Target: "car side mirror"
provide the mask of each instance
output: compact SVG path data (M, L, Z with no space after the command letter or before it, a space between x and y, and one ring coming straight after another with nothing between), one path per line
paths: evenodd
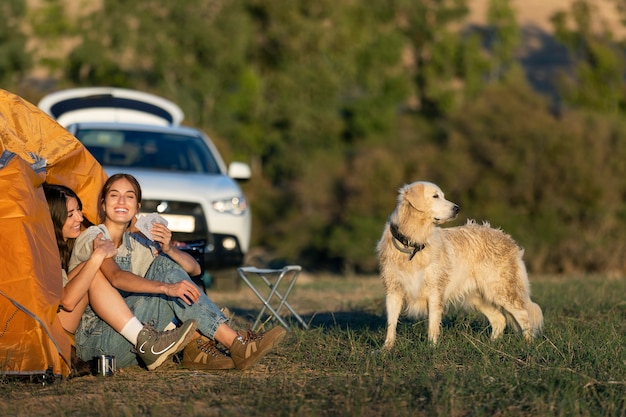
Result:
M230 163L228 169L228 173L229 177L233 178L233 179L242 181L245 180L249 180L251 177L251 170L249 165L245 163L236 161Z

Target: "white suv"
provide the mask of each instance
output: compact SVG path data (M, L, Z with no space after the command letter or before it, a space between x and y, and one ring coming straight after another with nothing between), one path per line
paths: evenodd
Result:
M239 162L232 162L227 169L217 149L208 137L199 130L180 126L184 114L176 104L157 96L132 90L104 87L66 89L47 95L38 104L40 108L55 119L77 137L110 175L119 172L133 174L141 184L143 196L141 211L146 213L157 212L166 219L180 248L194 255L206 271L196 281L201 280L205 288L211 285L211 279L234 279L233 269L241 265L250 245L251 215L247 202L236 180L247 180L251 177L249 165ZM224 287L232 285L224 282Z

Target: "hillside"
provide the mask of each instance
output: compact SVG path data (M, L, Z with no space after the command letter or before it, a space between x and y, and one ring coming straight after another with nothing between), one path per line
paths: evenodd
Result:
M513 7L516 11L518 23L522 31L523 41L522 47L519 53L519 58L526 71L528 79L535 89L548 94L553 90L552 81L556 73L567 68L569 63L566 48L557 43L552 36L553 28L551 18L557 13L563 11L569 11L575 0L512 0ZM626 30L622 24L614 2L610 0L593 0L593 4L597 13L597 29L610 28L616 38L623 38L626 34ZM485 22L489 0L470 0L469 4L470 10L468 21L469 25L483 26Z
M569 10L575 0L511 0L517 14L518 24L522 30L523 44L519 52L519 58L526 71L530 83L539 91L550 92L553 76L559 70L567 67L568 63L567 52L563 46L558 44L552 37L552 24L550 20L555 13ZM619 17L615 4L612 0L593 0L597 12L599 28L609 27L617 38L625 37L626 30L620 22ZM102 7L102 0L88 0L80 3L70 0L61 0L65 10L72 19L78 19ZM466 27L480 27L485 25L489 0L469 0L468 5L470 9ZM61 57L71 48L75 47L79 39L69 38L61 44L65 47L52 49L46 48L41 48L38 42L32 39L28 48L34 56ZM33 81L46 79L49 75L46 69L37 66L31 70L29 78ZM31 12L46 6L42 0L27 0L27 4ZM35 59L37 63L42 59Z
M557 12L562 11L569 10L574 2L574 0L512 0L512 3L517 13L518 23L526 29L534 28L546 32L551 32L552 28L550 21L551 17ZM611 27L617 35L623 36L625 32L621 26L614 2L610 0L594 0L593 3L604 26ZM487 7L489 0L470 0L470 14L469 19L470 23L479 24L484 24Z

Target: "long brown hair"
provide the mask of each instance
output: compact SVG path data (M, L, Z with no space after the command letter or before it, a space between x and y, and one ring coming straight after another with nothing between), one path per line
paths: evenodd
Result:
M67 206L67 201L71 198L77 199L78 209L82 211L82 202L76 193L66 186L43 183L43 189L49 208L54 228L55 235L61 259L62 268L67 271L70 258L74 246L75 238L64 239L62 230L67 220L68 215Z
M140 204L142 200L142 194L140 185L137 179L133 176L129 174L123 173L118 173L109 177L103 186L99 198L98 212L99 222L103 223L106 217L106 214L103 207L104 201L112 186L117 180L124 179L128 180L133 188L136 194L137 199L137 203Z

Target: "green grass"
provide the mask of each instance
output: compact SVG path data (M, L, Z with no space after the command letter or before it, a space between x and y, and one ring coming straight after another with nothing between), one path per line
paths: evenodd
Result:
M132 369L112 378L85 377L45 386L4 381L0 388L0 415L111 415L250 416L626 416L626 280L592 276L545 278L533 282L533 299L542 306L545 318L544 336L529 345L518 335L508 331L500 341L490 342L487 321L478 315L462 313L448 315L444 322L441 341L437 347L429 346L426 337L426 322L401 319L396 347L389 353L378 352L385 335L384 305L379 295L363 294L364 303L348 302L342 307L307 316L312 326L310 330L294 329L280 347L250 372L191 372L172 367L154 372ZM329 280L322 286L319 280L300 286L309 303L315 287L323 299L323 293L349 291L359 287L359 281Z

